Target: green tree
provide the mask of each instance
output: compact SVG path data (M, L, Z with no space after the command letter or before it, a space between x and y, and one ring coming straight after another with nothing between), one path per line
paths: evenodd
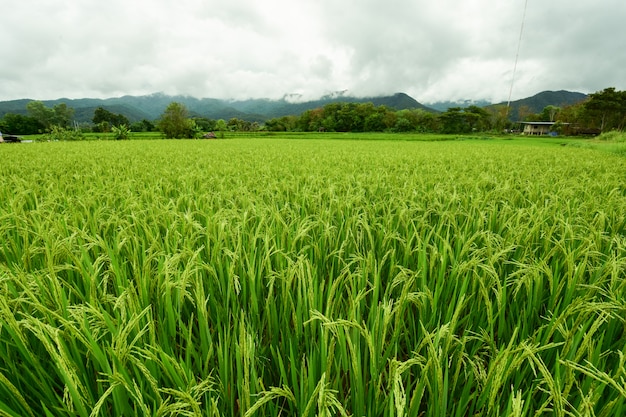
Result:
M102 107L98 107L94 112L94 115L92 119L92 122L99 127L98 130L103 131L107 131L111 127L118 127L122 125L129 126L129 121L124 115L120 114L116 114L111 112L107 110Z
M42 101L32 101L26 104L26 108L29 115L37 120L44 128L44 129L49 131L54 126L58 126L64 128L68 128L71 124L74 114L74 109L68 106L64 103L57 104L51 108L47 107Z
M490 116L488 112L484 109L475 105L472 105L462 110L466 121L469 131L486 131L491 129Z
M506 105L500 104L488 107L486 110L489 114L490 121L489 122L492 127L495 131L500 132L510 128L511 123L508 117L510 109Z
M395 125L394 130L398 131L398 128L402 128L405 131L430 132L437 131L437 118L433 113L420 109L404 109L396 112L398 120ZM404 119L408 121L411 127L409 130L405 122L400 122L400 119ZM399 121L400 125L397 124Z
M416 117L416 124L415 126L417 131L425 133L427 132L430 133L440 131L439 120L437 116L431 112L421 109L415 109L411 111Z
M468 131L465 121L465 118L460 107L453 107L448 109L443 113L439 116L442 126L442 133L463 133Z
M225 131L227 130L227 125L225 121L226 120L220 119L216 121L215 125L215 129L219 132L219 136L220 138L224 138Z
M28 103L27 102L26 107L28 114L36 120L43 126L45 130L49 130L54 124L55 114L53 109L47 107L43 102L39 101L32 101Z
M6 113L0 123L0 131L20 135L28 135L40 133L44 130L44 127L38 120L31 116L27 116L20 114Z
M252 130L252 123L248 121L236 118L232 118L228 121L227 126L228 130L233 131L248 131Z
M64 102L53 106L54 117L53 118L53 124L60 127L65 128L71 127L70 126L75 113L74 109L68 106Z
M283 117L271 119L265 122L265 126L268 131L272 131L276 132L281 131L293 131L296 129L298 117L296 116L283 116Z
M322 124L324 117L324 108L317 108L315 109L307 110L300 115L297 122L297 129L301 131L317 131L324 130Z
M585 102L581 102L572 105L566 106L562 108L559 114L559 120L565 123L575 124L579 126L588 126L590 123L587 117L585 110Z
M114 116L115 115L111 112L107 110L102 107L99 107L95 109L93 118L92 119L93 123L97 125L102 123L103 122L110 122Z
M490 114L484 109L474 105L462 109L459 107L450 108L439 116L440 121L442 126L441 129L443 133L466 133L480 131L486 131L491 129Z
M598 127L603 131L607 131L612 129L623 130L626 117L626 92L622 91L618 91L612 87L589 95L589 100L585 102L585 110L588 116L594 123Z
M522 105L518 107L517 112L517 118L521 121L537 121L534 114L533 113L532 109L527 105Z
M132 123L130 126L130 129L135 132L150 132L155 131L155 127L153 123L145 119L141 121Z
M217 121L206 118L200 117L198 117L193 119L197 126L199 128L203 131L207 132L216 130L215 129L216 122Z
M551 105L545 106L541 114L541 120L544 121L551 122L555 122L557 117L557 116L561 110L561 108L557 106Z
M168 106L157 123L159 130L164 134L166 138L172 138L176 139L185 138L193 138L196 134L196 127L194 122L188 116L188 111L184 104L176 102L172 102Z
M386 130L385 119L385 113L376 111L370 114L365 117L364 121L364 125L363 127L364 131L373 132L377 132Z
M402 116L399 116L397 120L395 125L393 129L394 132L409 132L414 130L414 126L412 125L411 121L406 118Z

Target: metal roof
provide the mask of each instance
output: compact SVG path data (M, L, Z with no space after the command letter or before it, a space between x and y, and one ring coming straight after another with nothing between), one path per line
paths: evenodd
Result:
M522 124L543 125L553 125L557 123L558 122L550 122L536 121L538 122L530 121L519 121L521 122L516 122ZM560 121L560 124L565 125L569 125L569 123L561 123Z

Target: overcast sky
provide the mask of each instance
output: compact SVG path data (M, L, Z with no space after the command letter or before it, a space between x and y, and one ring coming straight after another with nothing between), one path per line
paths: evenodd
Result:
M159 92L221 98L279 98L287 94L302 94L304 98L315 98L330 92L346 90L353 96L368 96L404 92L424 103L462 99L506 101L509 96L525 0L107 0L21 0L2 7L0 22L0 101L20 98L45 99L94 97L103 98ZM568 90L588 93L611 87L626 91L626 35L623 28L626 17L625 0L529 0L511 99L529 97L543 90Z

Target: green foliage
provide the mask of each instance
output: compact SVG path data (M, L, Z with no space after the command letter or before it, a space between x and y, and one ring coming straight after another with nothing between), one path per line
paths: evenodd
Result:
M390 116L394 112L383 106L376 107L371 103L335 102L326 105L322 108L304 111L299 117L287 116L267 121L265 125L267 130L272 131L325 131L348 132L381 131L394 127L394 123L390 123Z
M626 141L626 133L620 131L616 131L615 130L611 131L605 132L598 136L598 140L603 141L618 142L622 142Z
M7 113L0 121L0 131L20 135L30 135L39 133L43 131L44 127L36 118L19 114Z
M118 127L113 126L112 131L113 135L114 133L114 138L117 140L125 140L129 138L131 131L126 125L123 124Z
M187 109L182 103L172 102L166 109L157 124L158 129L164 134L166 138L180 139L185 138L193 138L197 136L199 129L193 120L189 118Z
M414 130L413 126L409 120L403 117L399 117L396 122L393 129L394 132L409 132Z
M98 107L94 112L94 117L93 115L92 122L99 128L98 130L102 132L106 132L113 127L118 127L122 125L129 126L129 120L124 115L120 114L115 114L107 110L102 107Z
M43 126L45 130L50 130L54 126L58 126L62 128L68 128L71 124L74 113L74 109L68 106L64 103L57 104L50 108L40 101L31 101L26 105L27 113Z
M560 111L561 111L561 108L557 106L551 105L545 107L542 111L540 121L554 122L556 121Z
M0 412L12 416L186 415L229 416L476 416L571 415L620 416L626 414L626 338L624 326L626 292L625 189L626 165L621 157L586 149L511 141L458 141L454 142L277 140L264 140L53 143L1 147L0 239Z
M193 119L193 120L198 128L202 131L207 132L213 131L216 130L216 122L217 121L206 118L197 117Z
M85 136L80 130L74 129L68 129L58 126L54 125L47 134L44 135L43 140L52 141L76 141L85 140Z
M224 138L225 131L227 130L227 126L226 122L222 119L220 119L216 121L215 125L215 129L219 132L219 136L220 138Z
M279 118L269 120L265 122L265 126L268 131L279 132L293 131L296 130L298 123L298 117L294 116L284 116Z
M462 109L459 107L449 108L446 112L442 113L439 117L442 133L466 133L489 130L491 126L490 114L485 110L476 106L471 106Z
M619 91L611 87L598 92L594 93L589 96L589 100L585 103L584 107L588 117L592 120L595 127L599 127L602 131L617 130L623 130L626 122L626 91Z
M302 115L296 118L286 117L266 121L266 129L270 131L292 131L296 130L305 131L350 132L381 132L386 131L403 133L408 132L417 132L466 133L476 131L487 131L493 128L491 114L475 105L464 109L458 108L452 108L439 116L422 109L408 109L396 111L384 106L375 106L371 103L345 103L337 102L326 105L319 109L305 111Z
M252 122L236 118L231 118L226 124L226 129L231 131L244 132L251 132L259 130L259 124L255 122ZM212 130L214 129L209 129Z
M156 128L153 123L145 119L141 121L133 123L130 125L130 129L135 132L154 132Z
M47 107L40 101L30 101L26 106L29 115L35 119L46 129L50 129L54 122L55 115L53 109Z

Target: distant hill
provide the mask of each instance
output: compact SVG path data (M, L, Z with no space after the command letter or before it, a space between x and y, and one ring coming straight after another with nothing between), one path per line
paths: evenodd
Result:
M235 118L251 121L263 122L269 119L290 115L298 115L307 110L318 108L333 102L355 102L359 103L370 102L377 106L384 105L395 110L410 109L421 109L435 113L446 110L451 107L467 107L471 105L486 107L506 105L506 102L489 106L485 101L474 101L470 100L434 103L427 106L404 93L398 93L388 96L358 98L349 96L346 92L335 92L312 101L301 101L301 97L296 95L287 95L277 100L265 99L227 100L211 98L198 98L187 96L172 96L161 93L141 96L127 96L104 99L70 99L44 100L44 105L51 107L62 102L75 109L75 121L80 122L91 122L96 107L102 107L111 112L125 115L131 122L140 121L144 119L152 121L158 119L170 103L175 101L184 104L192 116L229 120ZM587 98L586 94L560 90L562 91L544 91L531 97L511 102L510 120L519 120L519 109L525 107L527 112L540 113L546 106L551 105L562 107L580 102ZM26 99L0 102L0 118L7 113L26 114L26 104L32 100Z
M64 103L75 109L75 121L80 122L91 122L96 107L102 107L109 111L122 114L132 122L144 120L155 120L159 118L170 103L175 101L184 104L192 116L206 117L212 119L226 119L236 118L252 121L263 122L269 119L290 115L298 115L307 110L317 108L333 102L372 102L375 106L384 105L396 110L409 109L422 109L433 112L437 111L423 105L411 97L403 93L399 93L389 96L358 98L348 96L343 92L338 92L323 97L317 100L299 102L297 96L286 96L279 100L261 99L237 100L226 100L210 98L198 98L187 96L172 96L159 93L142 96L125 96L116 98L100 99L70 99L42 100L46 106L51 107L60 103ZM32 100L26 99L0 102L0 117L7 113L26 114L26 104Z
M521 120L520 113L520 109L525 108L526 113L541 113L544 108L550 105L560 107L564 107L582 102L588 97L586 94L562 90L558 91L543 91L531 97L510 102L509 120L516 121ZM506 101L498 104L486 107L507 105Z

